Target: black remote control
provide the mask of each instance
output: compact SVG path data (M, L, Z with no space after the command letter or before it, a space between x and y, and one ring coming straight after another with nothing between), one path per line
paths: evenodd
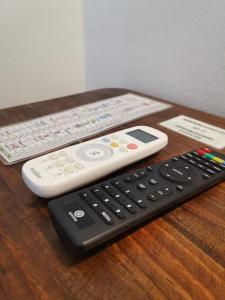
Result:
M192 151L151 166L104 181L96 185L93 185L66 195L49 202L48 206L51 218L56 230L63 241L67 243L75 252L84 252L101 244L142 222L160 214L220 182L225 179L225 155L214 152L207 148Z

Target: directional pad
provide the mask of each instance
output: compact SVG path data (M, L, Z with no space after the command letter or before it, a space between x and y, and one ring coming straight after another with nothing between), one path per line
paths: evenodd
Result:
M166 163L162 165L159 169L159 173L165 178L169 180L182 183L191 182L192 180L192 178L188 170L184 167L180 166L173 162L169 163Z
M78 148L78 149L76 152L77 156L83 160L85 161L92 162L96 162L105 160L111 157L113 153L112 149L111 148L101 144L93 144L89 143L91 144L85 144Z

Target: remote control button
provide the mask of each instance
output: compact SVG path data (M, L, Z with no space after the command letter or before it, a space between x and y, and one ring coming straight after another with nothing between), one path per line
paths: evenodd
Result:
M117 199L117 198L121 197L120 193L114 188L107 184L104 184L100 186L102 187L102 188L112 196L112 197Z
M112 184L113 185L119 189L119 190L123 192L124 191L126 190L126 186L119 181L118 180L115 180L111 181Z
M194 156L190 153L186 153L186 157L187 156L190 158L194 158Z
M219 167L224 170L225 170L225 163L223 164L219 164Z
M60 167L64 166L64 162L62 161L58 161L54 164L58 167Z
M103 208L101 207L97 201L95 202L91 205L92 207L96 212L97 214L98 212L98 214L102 212Z
M201 164L202 164L207 167L211 167L213 164L205 160L201 160Z
M185 155L181 155L180 158L185 161L188 161L188 159Z
M221 168L220 168L217 166L213 166L215 165L211 166L212 169L217 172L221 172Z
M101 190L98 188L92 188L91 190L106 206L108 208L119 218L122 219L126 217L124 213L122 212L121 207L114 203L113 202L113 201L109 199L105 192Z
M199 155L203 156L206 152L204 150L198 149L196 151Z
M127 144L127 141L123 139L124 140L119 140L119 143L122 144Z
M89 198L89 195L85 192L80 192L79 194L82 199L87 200L85 199Z
M112 149L104 145L100 144L88 144L86 145L80 146L76 152L77 156L83 160L86 161L90 162L94 162L103 161L110 158L113 154L113 153Z
M185 169L186 168L177 166L177 164L172 162L173 163L166 163L160 166L159 169L159 173L165 178L172 181L183 183L192 181L192 179L187 169L186 171Z
M103 142L108 143L112 140L111 139L107 137L104 137L102 140Z
M158 196L153 193L149 194L148 193L147 198L151 201L155 201L159 198L156 197Z
M199 153L195 151L193 151L190 153L196 156L199 156Z
M52 154L48 157L52 160L57 160L58 158L59 157L55 154Z
M147 206L143 199L138 198L137 196L129 191L129 193L127 193L128 198L134 202L134 203L142 208L148 207Z
M120 209L118 209L114 212L119 219L123 219L127 217L126 216Z
M201 157L196 157L196 156L192 159L194 160L201 163L205 161L200 158Z
M91 196L86 193L87 192L82 192L78 194L80 195L80 197L84 200L85 200L92 208L94 204L97 203L95 199L94 201L94 199L90 197Z
M213 160L218 163L222 163L221 164L225 162L224 160L218 157L215 156L211 158L213 159Z
M114 221L111 216L104 211L103 211L99 212L99 214L100 216L106 224L110 225L114 224Z
M209 179L211 176L209 174L205 173L201 175L203 176L202 177L205 179Z
M135 207L131 204L127 204L125 207L127 211L131 213L132 214L138 213L137 212L137 211Z
M191 159L190 159L187 161L193 165L196 165L196 161L195 161Z
M139 178L144 178L148 176L148 173L145 171L143 170L139 172L138 173Z
M66 151L60 151L59 154L60 156L65 157L68 155Z
M153 185L157 185L158 183L158 181L153 178L152 177L149 181L149 184Z
M208 167L205 171L210 174L212 175L216 174L215 171L214 171L210 169Z
M174 161L178 161L179 159L177 157L173 157L172 160Z
M64 170L65 173L67 174L71 174L75 171L70 167L65 167Z
M204 170L205 168L206 167L201 164L198 164L196 165L199 169Z
M171 194L172 194L172 190L168 187L166 187L164 188L156 191L156 192L148 194L147 197L150 201L155 201L163 198Z
M209 153L205 153L204 156L205 157L209 159L214 159L215 161L214 157L215 159L215 155Z
M63 207L67 214L76 225L79 229L84 229L88 227L93 226L94 222L92 218L91 218L83 207L76 201L72 201L72 202L65 204L64 207Z
M91 188L92 193L96 196L102 201L105 202L109 201L108 196L101 190L97 188Z
M127 148L130 149L137 149L138 147L136 144L132 143L131 143L127 145Z
M147 187L142 183L138 184L136 187L137 189L142 191L146 189Z
M124 147L120 147L119 150L122 152L128 152L128 149Z
M124 178L124 181L128 183L132 183L138 180L139 179L140 179L139 175L136 173L129 175Z
M148 169L146 170L150 172L153 171L153 168L150 166L149 166L145 169Z
M111 146L115 148L119 147L119 144L115 142L113 142L112 141Z
M111 138L113 139L117 139L115 140L119 139L119 136L117 135L112 135Z
M67 157L65 160L65 162L70 163L74 163L76 161L71 157Z
M147 206L146 202L142 199L136 199L138 200L134 201L135 204L141 208L147 208Z
M85 167L80 163L75 163L74 166L76 169L83 169Z
M203 148L202 150L208 153L211 153L213 151L211 149L207 148Z
M210 164L217 166L219 164L217 162L212 159L208 160L207 158L203 157L201 157L205 159L204 160L208 162L210 161Z
M185 188L181 185L177 185L179 186L176 186L176 189L179 191L183 191L184 189Z

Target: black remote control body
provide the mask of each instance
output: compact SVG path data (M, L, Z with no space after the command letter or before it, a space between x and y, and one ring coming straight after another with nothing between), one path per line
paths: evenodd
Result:
M194 150L188 153L177 156L165 161L116 177L68 194L49 202L48 206L51 219L55 228L62 240L70 246L77 253L84 252L106 242L133 227L166 211L192 197L200 193L225 179L225 155L214 152L207 148Z

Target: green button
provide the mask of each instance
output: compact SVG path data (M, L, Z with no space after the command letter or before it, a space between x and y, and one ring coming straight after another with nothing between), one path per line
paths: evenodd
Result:
M210 158L208 159L212 159L216 156L214 155L209 153L205 153L204 156L205 157Z

